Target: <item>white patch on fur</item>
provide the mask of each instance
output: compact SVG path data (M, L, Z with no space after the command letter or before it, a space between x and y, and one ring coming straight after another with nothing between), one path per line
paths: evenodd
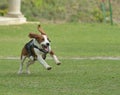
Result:
M56 63L56 64L60 64L60 62L57 57L58 56L54 55L52 56L54 60Z

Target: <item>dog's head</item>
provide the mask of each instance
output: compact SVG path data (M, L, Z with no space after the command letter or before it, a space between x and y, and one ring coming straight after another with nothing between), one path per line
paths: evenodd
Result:
M29 36L30 38L34 38L37 42L37 46L41 48L47 52L51 51L50 50L50 41L45 32L40 32L41 34L30 33Z

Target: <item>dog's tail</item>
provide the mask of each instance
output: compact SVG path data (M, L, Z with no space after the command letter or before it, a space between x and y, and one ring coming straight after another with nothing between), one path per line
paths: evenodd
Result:
M46 34L43 29L42 29L40 24L39 23L37 30L38 28L38 30L42 35L46 35Z

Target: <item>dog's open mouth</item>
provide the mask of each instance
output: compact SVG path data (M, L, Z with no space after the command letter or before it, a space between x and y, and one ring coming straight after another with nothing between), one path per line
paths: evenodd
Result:
M42 45L43 50L45 50L45 52L49 52L49 46L45 45Z

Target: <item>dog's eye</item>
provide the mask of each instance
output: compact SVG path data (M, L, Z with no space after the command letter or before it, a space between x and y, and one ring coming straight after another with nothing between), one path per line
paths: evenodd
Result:
M37 39L38 43L40 43L44 41L44 38L41 38Z
M41 38L41 41L44 41L44 38Z

